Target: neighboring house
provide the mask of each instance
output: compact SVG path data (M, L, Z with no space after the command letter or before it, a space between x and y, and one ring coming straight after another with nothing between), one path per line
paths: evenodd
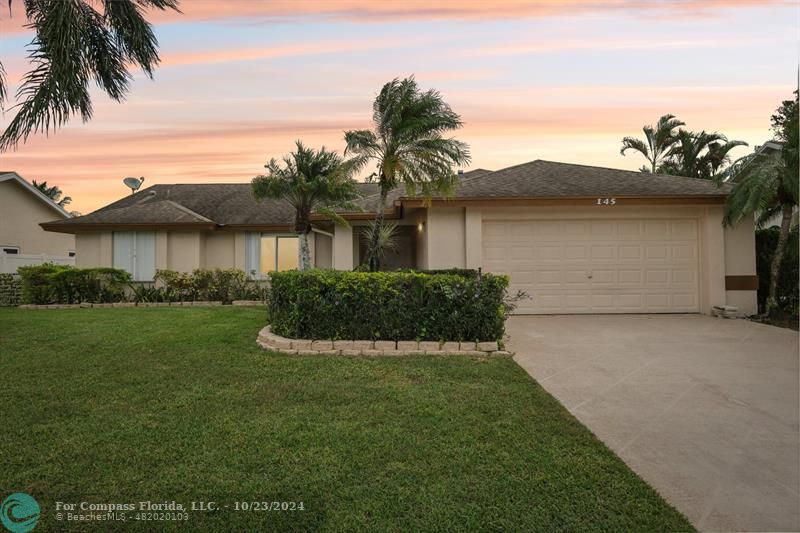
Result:
M748 220L734 228L722 228L723 206L729 187L718 188L712 181L537 160L497 171L476 170L464 174L453 199L434 198L429 204L398 189L391 192L386 216L401 227L401 244L389 261L389 268L412 267L421 269L472 268L510 274L512 291L523 290L533 297L520 303L520 313L709 313L713 305L736 305L743 314L756 314L756 277L753 221ZM297 267L297 239L291 232L294 211L283 201L269 200L259 203L252 196L249 184L199 184L195 185L156 185L85 216L43 224L44 229L76 234L79 266L112 265L130 270L138 280L151 280L155 269L240 268L259 278L274 270ZM363 212L341 213L353 225L349 228L319 219L311 243L314 265L322 268L353 269L365 256L360 231L374 216L379 194L375 184L361 184Z
M40 224L57 218L62 221L69 220L72 216L65 210L15 172L0 172L0 272L15 272L17 267L32 264L38 264L49 261L65 264L74 263L75 249L75 239L74 235L57 234L43 230Z

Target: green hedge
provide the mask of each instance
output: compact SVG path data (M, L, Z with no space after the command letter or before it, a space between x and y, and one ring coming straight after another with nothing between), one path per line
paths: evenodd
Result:
M132 297L135 302L189 301L220 301L227 304L235 300L266 300L265 288L257 282L248 280L245 272L237 269L196 269L189 273L183 273L171 270L156 270L155 280L159 284L138 284L133 287Z
M508 277L488 274L476 276L406 272L354 272L323 270L272 272L268 306L269 319L275 334L293 338L348 340L368 339L383 340L492 341L502 339L507 308L506 304Z
M19 305L21 298L21 281L18 275L7 273L0 273L0 307L7 306L14 306Z
M106 268L94 268L84 269L49 263L43 265L19 267L18 272L22 281L22 302L28 304L71 304L85 302L109 303L126 300L125 289L131 279L130 274L120 269Z
M798 279L800 275L800 257L798 241L799 237L797 227L790 234L782 262L777 291L779 308L784 313L794 316L798 316L798 304L800 300L800 290L798 286ZM765 312L771 276L770 269L775 249L781 229L774 227L756 231L757 273L759 277L758 302L760 312Z

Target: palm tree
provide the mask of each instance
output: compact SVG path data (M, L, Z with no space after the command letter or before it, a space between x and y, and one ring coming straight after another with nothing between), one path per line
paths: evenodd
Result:
M369 178L376 180L379 186L380 198L375 221L376 227L380 228L383 224L388 192L396 187L404 185L409 196L419 194L429 201L435 193L445 197L453 194L458 179L453 170L453 165L467 165L470 160L468 145L453 138L444 138L444 134L462 127L461 118L444 101L440 93L434 90L421 91L413 76L402 80L395 79L384 85L373 104L373 130L353 130L345 132L346 153L355 154L360 164L366 164L370 160L375 161L378 170ZM375 271L380 269L379 237L382 231L372 231L368 247L369 269Z
M115 101L121 101L127 93L132 77L128 70L129 66L139 66L150 78L159 60L157 49L158 43L151 26L144 17L144 11L150 8L178 10L178 0L101 0L97 2L89 0L24 0L25 16L35 35L29 46L28 58L32 65L16 95L17 112L0 137L0 151L15 147L21 142L25 142L31 133L54 131L67 122L73 114L79 114L85 123L92 115L90 85L94 82ZM0 63L0 112L4 109L7 94L4 69ZM102 5L102 12L94 8L96 4Z
M320 214L346 227L348 223L334 210L339 209L358 209L352 202L359 194L352 176L358 171L358 165L353 161L346 161L337 153L323 148L318 151L304 146L301 141L296 141L296 151L283 158L283 166L273 157L265 167L269 174L256 176L252 181L253 194L258 199L270 198L286 200L295 210L294 230L297 234L299 243L298 262L300 271L311 267L308 240L308 235L312 230L311 214Z
M646 158L650 165L650 170L643 166L641 171L647 171L655 174L658 170L659 165L670 149L675 140L673 131L681 126L685 125L683 121L678 120L674 115L666 114L659 119L655 128L650 125L644 126L643 130L645 137L645 141L632 137L624 137L622 141L622 147L619 153L624 156L627 150L634 150L639 152Z
M47 181L39 182L32 180L32 185L60 206L63 207L71 203L72 199L68 196L61 196L64 194L58 186L48 186Z
M779 237L770 267L770 281L766 312L771 315L778 309L777 288L781 265L790 233L793 212L797 209L800 195L800 177L798 155L799 136L798 129L798 100L795 92L795 99L784 101L772 119L773 128L779 141L784 142L781 152L763 153L757 152L742 158L733 165L730 172L734 186L725 206L724 225L734 225L747 216L757 215L757 223L761 225L779 213L781 214L781 224Z
M729 152L735 147L748 145L743 141L729 141L725 135L716 132L710 133L703 131L696 133L681 129L677 134L666 159L659 168L662 173L705 179L712 179L719 174L726 164L730 162Z

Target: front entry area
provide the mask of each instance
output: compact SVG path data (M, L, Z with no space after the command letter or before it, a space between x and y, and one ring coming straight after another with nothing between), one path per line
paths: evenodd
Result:
M511 280L510 292L524 291L532 297L521 302L517 314L640 313L691 313L700 311L699 294L699 259L698 220L694 218L660 218L656 219L534 219L484 220L482 224L482 267L487 272L508 274Z

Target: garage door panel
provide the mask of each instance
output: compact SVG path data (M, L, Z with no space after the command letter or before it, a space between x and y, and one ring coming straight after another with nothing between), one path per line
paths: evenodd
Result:
M584 245L565 245L564 250L564 258L568 260L579 259L586 259L588 254L587 251L587 247Z
M643 312L695 312L699 311L697 224L695 220L560 220L494 221L483 223L483 266L486 271L508 273L511 279L511 291L522 290L531 295L532 299L520 302L517 313L620 313Z

